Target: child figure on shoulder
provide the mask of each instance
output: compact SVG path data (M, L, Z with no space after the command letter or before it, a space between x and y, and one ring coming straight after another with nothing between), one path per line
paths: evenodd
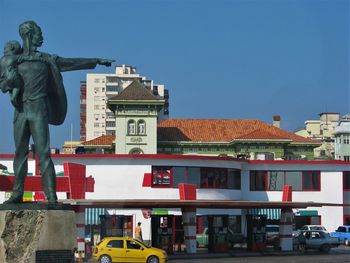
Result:
M21 44L17 41L13 40L6 43L4 49L4 56L0 60L0 87L3 93L9 92L10 94L11 102L13 106L18 107L18 96L21 89L23 85L23 81L18 71L18 66L19 62L22 51Z

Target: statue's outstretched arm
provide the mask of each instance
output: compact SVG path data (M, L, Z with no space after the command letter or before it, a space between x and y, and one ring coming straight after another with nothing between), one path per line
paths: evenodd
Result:
M114 62L114 60L105 59L97 58L67 58L57 57L56 62L60 69L60 71L69 71L87 69L92 69L96 67L96 65L100 65L111 66L112 62Z

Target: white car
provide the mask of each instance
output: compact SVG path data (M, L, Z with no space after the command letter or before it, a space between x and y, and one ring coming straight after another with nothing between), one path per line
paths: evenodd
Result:
M328 232L324 226L320 225L306 225L302 226L299 230L301 231L312 230L323 231Z

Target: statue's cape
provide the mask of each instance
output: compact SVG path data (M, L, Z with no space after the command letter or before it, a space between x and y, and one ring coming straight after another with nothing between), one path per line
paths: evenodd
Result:
M58 56L48 54L43 52L42 55L48 62L49 68L49 77L47 91L47 105L49 121L49 124L56 125L61 125L64 121L66 117L67 111L67 98L65 90L61 73L59 68L56 62Z

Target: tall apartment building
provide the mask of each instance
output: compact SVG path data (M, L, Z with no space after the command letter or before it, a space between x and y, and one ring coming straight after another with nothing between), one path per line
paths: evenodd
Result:
M334 135L335 127L339 124L340 115L339 113L331 112L325 112L319 114L320 118L319 120L305 120L305 128L295 132L296 134L304 137L313 139L321 141L322 145L319 147L314 149L315 158L324 159L334 159Z
M90 140L103 135L115 135L116 125L115 115L107 106L108 99L117 95L135 80L139 80L143 85L157 97L166 101L164 107L158 116L159 120L167 119L169 115L169 93L165 86L160 84L154 84L153 80L150 80L136 72L136 68L132 66L118 65L114 74L107 74L103 73L93 74L87 74L86 82L81 82L80 90L81 94L80 109L81 107L80 122L80 140L83 141Z

